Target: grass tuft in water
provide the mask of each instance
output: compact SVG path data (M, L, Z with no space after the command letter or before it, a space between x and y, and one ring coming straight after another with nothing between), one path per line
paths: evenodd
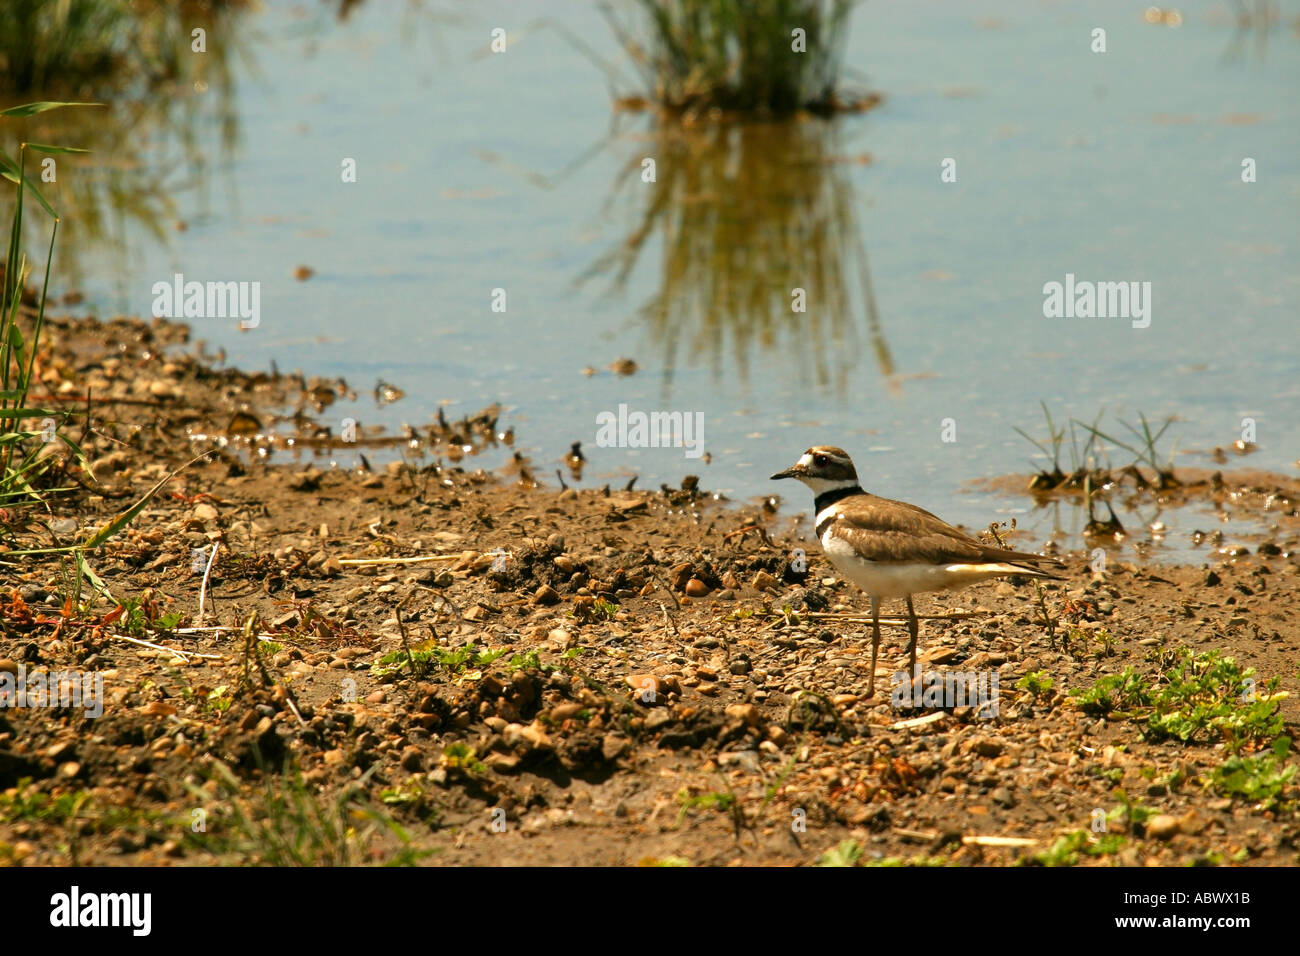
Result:
M695 116L711 111L782 116L803 110L823 116L875 103L870 97L850 98L839 91L849 18L856 0L636 0L637 24L624 23L607 5L605 13L619 41L641 75L649 99L670 112Z

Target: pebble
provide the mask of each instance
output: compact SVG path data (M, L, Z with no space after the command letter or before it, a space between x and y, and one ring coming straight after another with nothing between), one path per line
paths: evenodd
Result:
M625 678L627 684L633 689L636 699L648 704L655 703L673 692L680 694L680 684L676 678L667 678L652 674L632 674Z
M403 749L399 761L400 766L406 771L414 773L419 772L423 767L423 756L420 750L413 746L409 746Z
M514 754L505 753L498 751L493 751L484 758L484 762L487 767L498 773L508 773L514 771L521 762L521 758Z
M752 588L759 591L764 591L775 590L779 588L779 582L774 576L765 571L758 571L754 577L751 583Z
M675 719L674 715L667 708L651 711L644 719L644 729L648 732L653 732L668 724L672 723Z
M561 600L559 593L553 588L548 585L543 585L538 588L533 597L533 603L544 605L553 605L559 603Z
M717 757L718 764L725 767L732 766L738 766L750 772L756 772L760 769L758 753L754 749L721 753ZM832 770L838 775L838 771L833 768L827 768Z
M630 742L628 738L622 735L610 733L605 735L602 739L602 755L607 762L612 762L625 751Z
M583 705L579 703L568 702L554 706L550 715L553 720L558 721L562 721L575 716L583 710Z
M761 717L759 710L751 703L729 704L725 709L725 713L732 718L739 719L748 726L755 727L759 724Z
M1169 840L1179 832L1179 819L1169 814L1158 814L1148 820L1146 826L1146 832L1149 837L1160 840Z
M553 742L543 729L535 723L522 728L521 736L532 744L535 749L544 750L552 750L554 746Z
M708 585L699 579L692 577L687 582L685 586L685 593L690 597L703 597L708 595L711 591Z

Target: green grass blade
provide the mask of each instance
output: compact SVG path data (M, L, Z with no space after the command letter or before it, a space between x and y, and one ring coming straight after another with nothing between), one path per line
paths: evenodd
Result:
M10 116L23 117L58 108L67 107L101 106L105 104L99 103L53 101L42 101L21 105L0 111L0 116Z
M112 538L135 518L162 487L178 474L196 462L206 458L206 453L196 457L165 476L147 491L136 503L103 526L84 543L85 550L93 550Z
M90 153L89 149L81 148L57 146L46 144L40 144L32 142L28 142L24 144L26 148L32 149L45 154L59 154Z

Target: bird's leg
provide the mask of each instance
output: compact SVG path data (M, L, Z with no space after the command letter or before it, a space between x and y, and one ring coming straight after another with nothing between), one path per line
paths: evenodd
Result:
M919 629L919 623L915 612L911 595L907 595L908 627L910 638L908 649L909 659L908 672L910 680L915 680L919 675L915 674L917 665L916 656L917 644Z
M874 596L870 598L872 617L872 643L871 664L868 689L868 698L874 697L874 687L876 672L877 654L880 641L879 616L880 600Z

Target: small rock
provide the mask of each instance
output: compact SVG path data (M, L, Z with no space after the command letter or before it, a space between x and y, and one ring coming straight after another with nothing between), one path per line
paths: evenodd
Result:
M533 603L547 606L554 605L560 602L561 598L558 592L553 588L548 585L543 585L538 588L533 597Z
M676 678L667 678L652 674L633 674L625 678L628 685L633 688L636 699L644 703L655 703L666 697L670 693L681 693L680 684Z
M205 523L216 520L219 516L217 508L206 502L200 502L194 508L192 514L194 519Z
M765 571L759 571L752 580L751 587L756 590L761 591L775 590L779 588L779 582L774 576Z
M629 743L629 739L622 735L610 733L604 736L602 740L602 755L607 762L611 762L617 759L625 750Z
M1146 824L1146 833L1149 837L1160 840L1169 840L1179 832L1179 819L1169 814L1158 814L1148 820Z
M675 718L671 711L666 708L650 712L645 718L644 725L644 729L648 732L652 732L657 730L664 726L673 722Z
M761 718L760 710L751 703L729 704L725 709L725 713L730 717L740 720L748 726L757 727Z
M750 772L758 772L760 766L757 750L743 750L739 751L725 752L718 754L716 759L721 766L728 767L740 767Z
M407 746L402 752L399 762L402 769L412 773L419 772L423 767L423 756L419 749L413 746Z
M703 597L708 595L711 590L707 584L697 578L692 577L687 582L685 586L685 593L690 597Z
M514 771L520 763L520 757L513 754L494 752L488 755L484 761L487 767L498 773L508 773Z
M532 744L535 749L546 750L550 750L554 749L554 744L550 738L539 725L536 722L523 728L521 732L521 736Z

